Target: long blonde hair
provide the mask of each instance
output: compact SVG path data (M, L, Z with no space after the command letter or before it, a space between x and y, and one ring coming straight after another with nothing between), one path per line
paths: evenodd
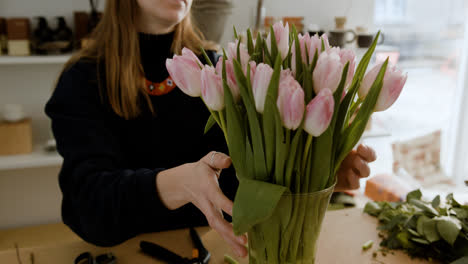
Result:
M81 50L70 59L65 66L65 70L82 58L93 59L98 63L97 69L100 70L99 63L104 61L107 97L114 112L125 119L131 119L137 117L142 111L143 105L142 100L146 102L147 106L154 115L154 111L144 84L144 71L141 62L136 18L138 9L137 0L107 0L105 11L99 23L90 36L91 40L89 45ZM201 47L208 49L213 49L214 45L205 41L203 34L191 23L191 15L189 14L175 27L174 38L171 49L173 53L180 54L183 47L187 47L196 53L201 54ZM103 76L98 72L97 76ZM99 80L99 85L103 84Z

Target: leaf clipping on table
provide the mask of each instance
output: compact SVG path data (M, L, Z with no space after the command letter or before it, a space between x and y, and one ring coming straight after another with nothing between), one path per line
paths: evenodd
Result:
M445 203L440 202L440 196L436 196L432 201L428 201L424 200L421 190L415 190L407 194L407 201L395 203L383 202L370 202L365 205L364 212L379 219L379 223L378 228L383 236L381 246L393 249L402 249L411 256L420 258L438 260L445 264L451 263L454 261L460 261L454 263L466 263L459 259L468 255L468 206L461 204L454 199L453 194L448 195Z

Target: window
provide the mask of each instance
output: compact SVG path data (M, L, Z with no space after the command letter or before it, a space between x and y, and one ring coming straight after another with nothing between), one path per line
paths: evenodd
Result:
M392 169L392 156L391 143L429 134L438 130L442 130L442 150L448 144L446 140L453 133L451 124L453 117L461 109L456 107L456 99L461 96L459 87L463 79L459 76L465 42L465 25L468 2L464 0L375 0L374 20L377 28L382 30L385 40L384 44L377 48L377 61L392 54L392 60L398 63L399 68L408 73L408 81L398 101L386 112L374 114L374 126L386 131L390 136L370 139L365 142L376 148L380 161L373 166L373 173L390 173ZM468 155L463 165L468 164Z

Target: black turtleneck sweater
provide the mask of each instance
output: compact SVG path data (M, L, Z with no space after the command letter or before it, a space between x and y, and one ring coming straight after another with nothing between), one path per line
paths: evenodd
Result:
M206 220L200 211L191 204L172 211L166 208L159 198L156 187L157 172L186 163L197 161L212 150L228 153L221 130L216 127L206 135L202 135L209 113L200 98L189 97L176 88L166 95L158 96L150 96L156 115L151 115L147 109L140 117L128 121L113 112L105 94L105 79L104 68L95 61L82 59L61 74L56 88L45 109L46 113L52 120L52 129L57 142L58 153L65 159L59 175L59 183L63 194L62 209L62 217L65 224L86 241L102 246L115 245L142 233L206 224ZM162 82L169 76L164 62L173 55L170 50L174 34L160 35L139 34L140 50L145 77L152 82ZM220 179L220 185L226 195L233 200L237 184L233 169L224 172ZM208 54L214 62L216 53L212 52Z

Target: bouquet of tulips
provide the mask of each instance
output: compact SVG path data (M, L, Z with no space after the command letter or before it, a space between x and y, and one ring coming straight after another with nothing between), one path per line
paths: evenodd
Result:
M206 130L217 124L223 131L240 184L234 201L233 218L234 229L237 234L244 233L270 218L284 195L311 193L331 188L335 185L337 171L342 161L358 142L364 131L370 117L374 111L383 111L392 105L400 94L407 77L387 62L377 65L365 74L376 46L378 36L357 67L354 51L331 47L325 34L321 37L297 34L294 27L278 23L273 25L267 38L263 39L259 33L255 40L249 29L244 44L234 30L236 41L229 44L217 62L211 62L204 52L208 65L203 65L192 51L184 49L181 55L167 60L167 68L171 76L180 89L188 95L202 98L211 113ZM297 220L304 216L305 207L298 207L292 201L282 215L290 215L280 221L298 226ZM271 240L280 239L296 240L292 231L285 227ZM273 248L284 253L286 247L274 243Z

